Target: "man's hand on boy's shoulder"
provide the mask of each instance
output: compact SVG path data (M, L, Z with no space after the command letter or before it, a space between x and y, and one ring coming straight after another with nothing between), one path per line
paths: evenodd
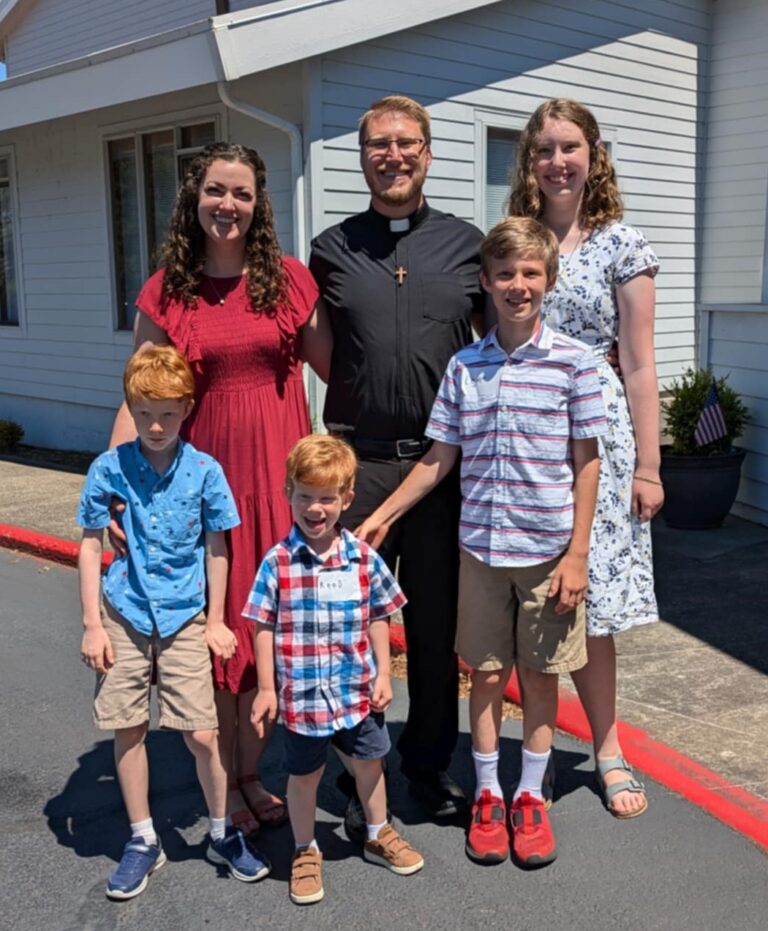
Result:
M391 682L391 675L384 673L378 673L374 682L370 702L371 709L376 712L385 712L391 703L393 698L393 692Z
M225 661L231 658L235 653L237 646L237 640L235 634L226 625L223 620L213 621L209 618L206 624L205 635L207 644L210 650L218 657Z
M277 719L278 709L277 695L274 689L265 689L259 688L252 705L250 719L257 736L261 738L265 737L269 728Z
M98 626L86 626L81 643L81 659L88 666L100 674L106 674L115 664L112 644L103 626L99 624Z
M559 596L558 604L555 608L556 614L564 614L576 608L585 598L588 585L588 567L587 558L566 552L561 559L556 568L553 577L548 596L553 597Z

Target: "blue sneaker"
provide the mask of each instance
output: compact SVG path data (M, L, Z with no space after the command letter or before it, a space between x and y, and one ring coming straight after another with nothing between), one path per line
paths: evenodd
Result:
M215 841L209 837L209 844L206 854L207 859L213 864L226 866L234 878L244 882L255 882L267 876L271 870L271 866L268 860L246 843L245 838L241 830L233 826L228 826L224 838Z
M148 845L140 838L132 838L125 846L120 862L109 878L106 887L106 896L111 899L120 900L129 899L140 894L146 887L150 875L164 864L167 859L158 839L157 845Z

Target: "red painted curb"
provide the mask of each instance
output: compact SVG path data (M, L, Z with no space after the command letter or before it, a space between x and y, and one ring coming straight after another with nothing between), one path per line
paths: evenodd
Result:
M768 804L668 746L652 738L644 731L619 720L619 729L624 755L631 764L667 788L677 793L764 848L768 850ZM0 546L76 567L79 547L78 543L0 523ZM589 726L578 698L571 692L560 689L557 727L587 743L591 741ZM404 630L399 624L390 628L390 638L394 653L407 652ZM521 701L517 677L513 671L505 690L505 696L519 705ZM114 554L105 552L102 561L104 569L111 563ZM462 664L463 671L470 671Z
M37 557L42 558L72 566L77 566L79 547L77 542L66 540L7 524L0 524L0 546L21 551ZM114 557L111 552L104 552L102 558L102 568L107 568L111 563Z
M768 803L735 786L717 774L665 744L653 739L643 730L619 720L619 732L624 755L631 764L665 787L677 793L738 832L748 837L764 848L768 849ZM557 727L587 743L591 743L591 732L579 698L569 690L560 689ZM390 636L393 652L406 652L406 641L403 626L393 625ZM505 696L516 704L521 705L521 696L517 677L514 670L505 689ZM460 663L463 672L469 672L469 668Z

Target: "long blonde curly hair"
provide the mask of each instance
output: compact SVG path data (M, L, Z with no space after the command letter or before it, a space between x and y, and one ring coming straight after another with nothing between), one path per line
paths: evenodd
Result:
M508 212L510 216L528 216L539 220L544 212L544 200L535 178L533 168L536 156L538 138L547 119L572 122L581 130L589 146L590 166L580 207L579 224L586 231L623 218L623 205L613 164L601 139L598 123L589 109L576 101L568 99L552 99L540 105L529 119L520 139L510 195Z
M278 242L271 203L266 190L266 169L263 161L255 150L239 144L217 142L206 147L191 163L177 194L166 240L162 252L164 270L163 291L166 296L179 300L189 307L196 306L206 255L206 235L198 220L199 193L211 163L216 160L241 163L253 169L255 179L255 208L253 218L245 239L246 286L252 310L274 315L277 307L286 299L287 289L282 263L282 253Z

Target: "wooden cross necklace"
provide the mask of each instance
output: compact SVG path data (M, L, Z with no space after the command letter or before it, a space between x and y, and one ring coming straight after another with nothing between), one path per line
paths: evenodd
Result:
M397 280L398 286L402 286L404 280L407 275L407 271L402 265L398 265L394 272L394 276Z

